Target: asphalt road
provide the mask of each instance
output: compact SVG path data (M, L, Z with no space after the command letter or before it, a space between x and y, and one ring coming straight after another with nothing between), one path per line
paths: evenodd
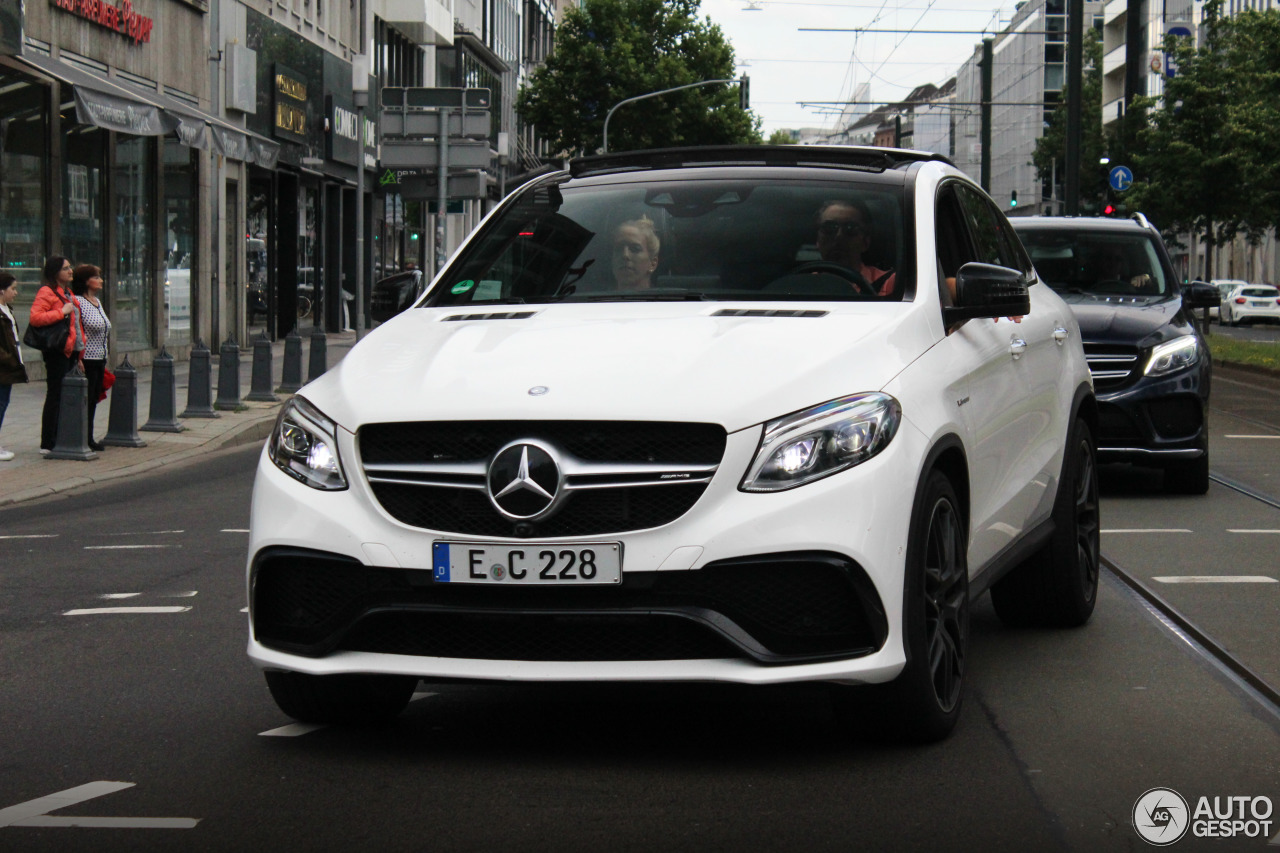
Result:
M1280 803L1280 718L1174 632L1125 586L1104 574L1098 609L1090 625L1075 631L1010 631L999 625L985 598L975 606L968 706L952 739L923 749L896 746L836 718L820 686L759 689L706 685L422 685L422 694L394 724L373 730L297 727L274 707L261 677L245 658L244 554L254 451L242 448L182 469L3 511L0 519L0 700L0 851L291 850L763 850L1098 851L1146 849L1131 825L1133 804L1149 788L1169 786L1194 804L1199 797L1264 796ZM1156 473L1118 467L1103 478L1104 554L1154 585L1259 670L1280 681L1276 636L1280 583L1163 583L1155 577L1223 574L1277 577L1278 534L1230 532L1280 528L1280 510L1216 482L1206 498L1164 496ZM1215 377L1212 469L1271 495L1279 440L1234 438L1280 423L1280 393L1219 372ZM1279 814L1264 838L1182 838L1174 850L1265 851L1280 829ZM150 608L145 612L92 612L117 607Z

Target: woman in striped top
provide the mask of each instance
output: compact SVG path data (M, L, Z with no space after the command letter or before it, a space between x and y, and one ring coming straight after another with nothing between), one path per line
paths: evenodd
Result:
M94 439L94 423L97 404L101 396L107 355L108 337L111 325L100 298L103 286L103 280L100 268L90 264L80 264L73 270L71 287L80 304L82 321L86 340L82 360L88 384L87 428L89 448L94 451L101 451L105 448Z

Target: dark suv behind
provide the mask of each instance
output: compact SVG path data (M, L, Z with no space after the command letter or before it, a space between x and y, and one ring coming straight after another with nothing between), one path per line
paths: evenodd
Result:
M1191 309L1217 305L1217 290L1204 283L1180 286L1159 233L1140 213L1131 219L1024 216L1011 220L1042 279L1050 284L1071 306L1078 321L1097 396L1099 413L1098 455L1100 462L1125 462L1164 469L1166 491L1204 495L1209 483L1209 450L1206 417L1210 388L1211 362L1208 346L1192 319Z

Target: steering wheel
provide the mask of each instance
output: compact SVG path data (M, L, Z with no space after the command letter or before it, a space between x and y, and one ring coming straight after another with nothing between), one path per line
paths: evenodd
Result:
M863 295L875 297L879 295L875 289L860 272L835 262L819 260L801 263L791 270L790 274L823 273L829 273L842 278L851 283L856 291Z

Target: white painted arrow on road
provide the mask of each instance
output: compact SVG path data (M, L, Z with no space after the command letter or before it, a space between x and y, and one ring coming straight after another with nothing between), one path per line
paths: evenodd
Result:
M97 781L6 808L0 810L0 826L37 827L139 828L186 829L195 827L200 819L186 818L94 817L52 816L47 813L135 786L133 782Z

